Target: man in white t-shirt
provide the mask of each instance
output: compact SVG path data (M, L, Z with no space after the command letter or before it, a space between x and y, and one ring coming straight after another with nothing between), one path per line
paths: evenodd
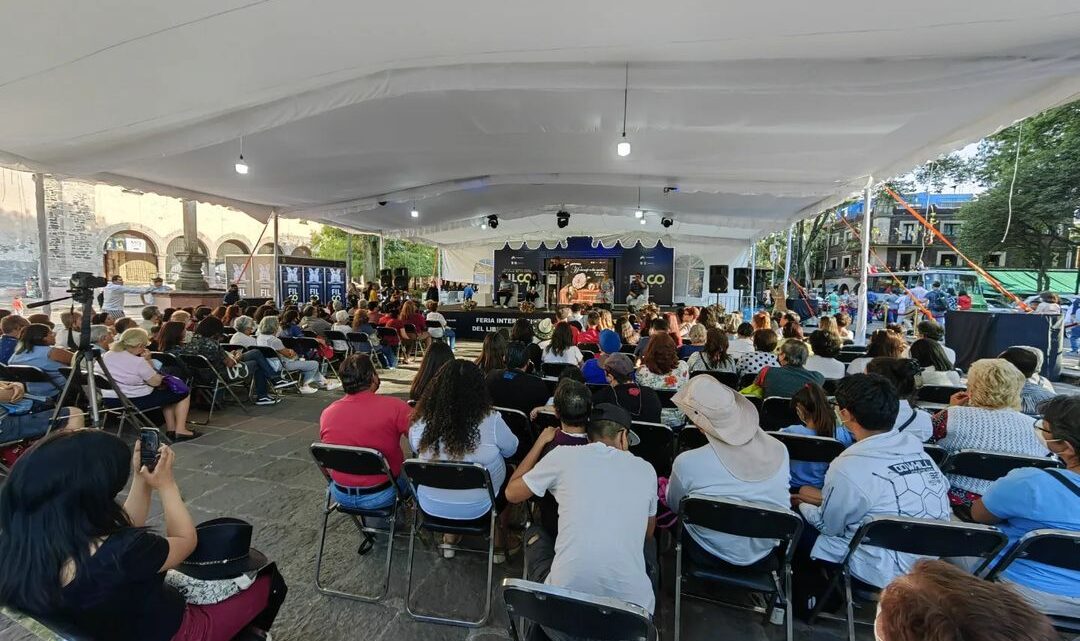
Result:
M556 447L541 457L546 445L556 437L557 428L546 428L518 468L504 492L509 502L520 503L550 492L558 502L558 537L554 542L538 523L526 531L525 552L527 578L593 595L617 598L654 612L655 603L654 587L646 566L655 567L655 546L652 539L657 505L657 476L651 465L628 452L632 438L628 411L612 404L598 404L587 428L589 444L572 447ZM566 638L547 630L552 639Z

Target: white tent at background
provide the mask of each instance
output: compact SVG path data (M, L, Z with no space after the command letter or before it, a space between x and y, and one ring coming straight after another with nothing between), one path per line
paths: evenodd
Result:
M888 177L1080 93L1080 14L1073 0L985 0L962 2L911 0L884 5L855 1L743 3L626 0L450 3L431 0L389 3L325 0L193 0L171 3L111 2L15 3L5 8L0 40L0 165L86 177L168 194L227 204L264 218L272 212L432 242L459 254L512 241L558 240L568 234L670 240L715 262L738 262L751 240L829 206L875 177ZM625 133L634 150L624 159L614 153L622 132L627 63L630 71ZM565 207L573 216L568 229L556 229L553 212ZM242 139L249 175L234 173ZM498 230L478 228L487 214L500 215ZM643 226L632 215L639 205L650 212ZM668 230L658 224L662 213L676 221Z

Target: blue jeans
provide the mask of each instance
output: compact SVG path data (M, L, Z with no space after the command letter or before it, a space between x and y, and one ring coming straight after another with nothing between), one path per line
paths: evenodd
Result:
M452 350L456 347L456 335L453 329L445 328L443 331L443 336L441 337L447 344Z
M339 490L336 483L329 486L329 490L333 499L345 509L376 509L390 506L394 500L394 487L388 487L378 492L361 494L348 494ZM411 491L407 479L402 475L395 481L402 497L409 496Z
M1076 352L1080 351L1080 325L1076 325L1070 329L1070 333L1069 340L1070 338L1071 351L1075 353Z
M252 349L245 352L241 355L239 360L248 364L252 375L257 397L262 398L268 395L267 380L276 380L280 377L266 358L260 351Z

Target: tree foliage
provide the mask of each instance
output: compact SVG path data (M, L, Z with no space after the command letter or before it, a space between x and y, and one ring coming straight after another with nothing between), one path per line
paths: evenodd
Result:
M433 247L396 239L386 239L384 243L384 265L388 268L408 267L411 277L429 277L435 274L436 251ZM370 235L352 234L352 251L353 261L352 278L358 279L362 276L367 280L378 279L378 237ZM311 248L314 257L337 260L346 260L348 239L350 234L338 228L325 226L322 229L312 234Z

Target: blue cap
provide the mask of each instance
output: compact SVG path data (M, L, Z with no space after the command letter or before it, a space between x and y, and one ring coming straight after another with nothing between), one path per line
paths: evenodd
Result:
M618 334L614 330L606 329L600 332L598 342L600 349L605 353L612 354L620 351L621 346L621 340Z

